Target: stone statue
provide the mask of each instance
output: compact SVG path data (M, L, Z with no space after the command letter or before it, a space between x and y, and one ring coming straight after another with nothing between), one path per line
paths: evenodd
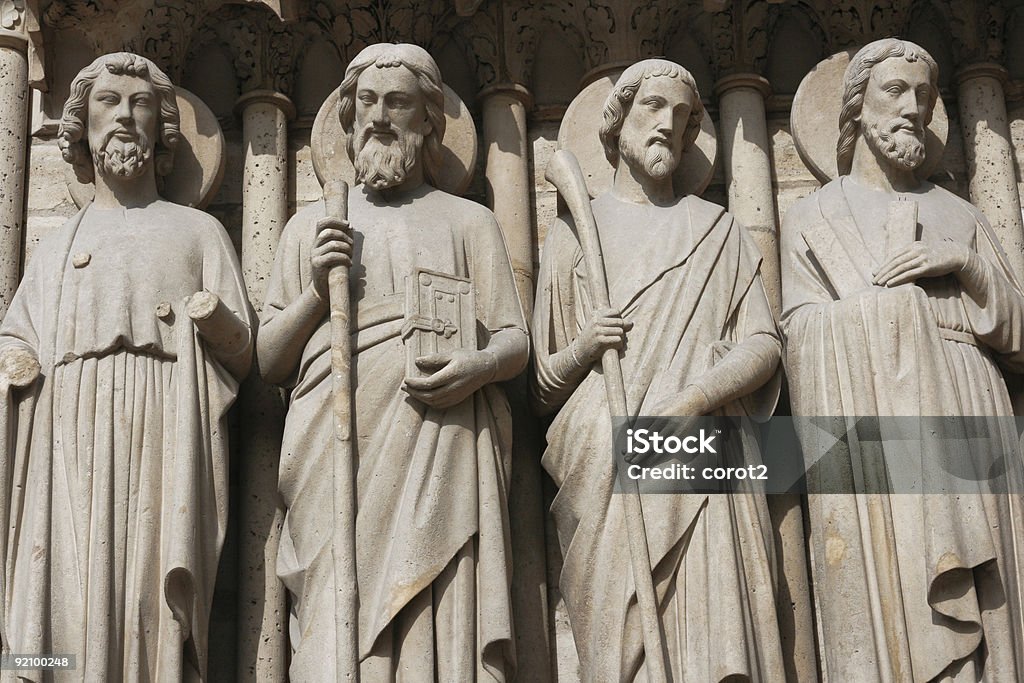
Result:
M426 50L410 44L378 44L367 47L349 63L341 88L340 118L348 134L357 183L349 195L348 222L326 217L323 201L302 209L285 226L269 283L257 351L262 376L291 390L281 456L280 489L287 509L277 569L291 596L292 680L334 680L342 675L331 655L335 649L334 580L331 561L333 423L327 276L331 266L346 265L350 273L357 514L358 631L362 681L393 680L396 676L438 681L511 678L515 661L510 607L507 496L511 434L509 407L498 383L522 372L528 356L528 338L501 232L490 210L432 187L441 159L445 122L440 71ZM421 306L425 292L439 297L435 316ZM457 283L451 295L430 289L444 282ZM462 311L442 315L442 304ZM421 355L420 348L447 349Z
M236 254L220 222L200 211L167 202L158 193L157 176L170 172L175 149L181 141L175 91L167 77L149 60L129 53L103 55L81 71L72 84L59 130L60 149L83 182L95 181L95 200L39 244L0 329L0 384L3 390L2 467L3 646L6 652L76 655L75 677L85 680L174 680L205 678L208 623L227 514L227 412L252 356L249 309ZM44 680L42 670L17 672L30 680Z
M595 365L606 348L620 348L629 415L744 415L748 406L770 415L777 398L781 345L759 274L760 255L754 243L726 211L695 196L676 197L671 175L698 134L704 111L693 77L678 64L654 58L628 67L606 100L600 136L608 161L616 168L611 190L591 202L602 246L612 309L593 310L581 249L565 216L555 220L544 244L534 316L535 372L532 395L541 413L557 413L549 429L543 463L559 488L553 506L564 562L559 584L566 603L584 680L645 680L644 649L632 576L623 501L615 489L611 423L603 378ZM785 677L775 605L773 540L764 495L642 494L643 513L671 680L781 680Z
M915 175L925 157L925 133L938 95L937 64L921 47L898 39L871 42L854 56L846 70L837 149L839 176L786 212L781 241L783 300L782 326L794 415L853 416L1009 416L1013 412L1000 367L1024 371L1024 296L988 223L971 204ZM859 495L809 495L810 540L823 669L828 680L1015 681L1024 677L1020 601L1022 522L1020 497L1001 495L892 495L876 491ZM885 474L872 469L868 443L850 439L848 451L834 470L862 490L865 482ZM1019 461L1015 434L1004 442L1006 457Z

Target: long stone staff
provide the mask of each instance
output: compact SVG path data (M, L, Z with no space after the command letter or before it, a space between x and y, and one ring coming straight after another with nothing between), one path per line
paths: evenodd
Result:
M638 485L635 480L631 480L623 494L626 528L630 550L631 564L641 621L649 680L653 683L667 682L665 649L659 619L649 551ZM554 185L565 201L573 218L573 229L580 244L586 266L590 274L589 293L596 309L610 307L609 295L600 238L581 168L575 156L566 149L555 152L546 169L545 178ZM610 417L628 417L626 395L618 351L612 347L604 351L601 360Z
M356 563L356 489L354 459L352 444L352 397L349 274L347 266L334 266L328 276L331 345L332 393L335 443L333 465L334 516L331 541L335 586L335 615L337 675L339 681L359 681L358 612L358 597ZM343 180L325 182L323 189L327 217L347 220L349 187Z

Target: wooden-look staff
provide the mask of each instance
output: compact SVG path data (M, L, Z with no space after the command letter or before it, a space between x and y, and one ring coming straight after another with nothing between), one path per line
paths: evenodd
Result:
M631 564L640 615L648 676L652 683L667 682L666 655L659 619L648 544L638 484L634 479L629 481L623 494L626 528L629 543ZM545 178L554 185L565 201L573 220L573 230L580 245L589 275L589 293L595 309L609 308L609 294L600 238L582 171L575 156L567 150L558 150L553 156L546 169ZM626 394L618 351L612 347L604 350L601 360L610 417L628 417Z
M352 444L352 411L351 342L350 332L351 304L349 293L349 270L346 265L332 267L328 276L331 345L332 393L335 443L333 465L334 516L331 542L335 587L336 662L338 681L359 681L358 596L356 565L356 490L354 456ZM340 180L325 182L323 189L327 217L347 221L349 185Z

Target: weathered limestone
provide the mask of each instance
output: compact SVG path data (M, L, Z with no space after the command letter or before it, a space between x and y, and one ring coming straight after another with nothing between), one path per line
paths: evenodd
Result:
M240 402L244 459L241 466L239 568L239 604L238 680L285 681L287 633L284 588L276 576L276 560L284 511L277 490L277 475L284 411L279 393L253 374L243 386ZM243 120L244 169L242 203L242 267L250 302L257 311L261 309L279 237L288 218L287 121L294 117L294 107L285 95L271 91L255 90L242 95L236 106Z
M4 653L74 653L76 675L83 680L206 679L213 592L228 518L228 410L253 357L251 322L238 260L221 223L200 211L166 201L157 191L157 176L170 173L176 155L193 147L182 129L173 84L153 62L131 53L110 53L95 60L76 75L58 129L58 146L81 182L95 183L94 201L42 241L0 327L0 441L5 455L0 460L0 553L6 569L0 583ZM40 668L18 673L32 680L46 680ZM14 390L33 382L32 391Z
M447 150L443 145L446 122L441 72L428 52L414 45L381 43L367 47L350 62L339 90L339 120L350 137L357 187L305 208L288 221L276 255L259 337L260 371L266 379L291 389L278 484L287 509L278 558L278 573L290 592L291 680L393 680L407 671L438 680L507 679L514 667L509 528L511 434L508 403L499 384L521 373L527 361L529 339L498 224L488 209L435 188ZM350 310L351 356L334 363L337 321L345 334L345 310ZM354 630L358 638L359 672L351 670L336 645ZM352 589L351 564L356 570L358 614L342 611L339 595ZM335 458L353 456L356 481L340 482ZM355 491L355 519L340 517L352 513L344 490ZM338 537L348 527L355 537Z
M542 682L551 677L549 654L551 645L547 625L548 613L544 541L537 532L544 524L541 468L536 455L540 448L540 435L527 404L527 389L524 377L508 383L507 390L516 432L513 442L513 463L510 488L510 517L514 584L512 593L517 651L533 653L518 661L517 675L523 680ZM487 198L504 236L521 304L527 317L532 313L534 286L533 255L534 251L533 216L530 199L529 146L526 112L533 102L529 91L519 84L501 84L488 87L478 95L482 103Z
M533 255L532 218L529 193L530 185L526 110L531 104L530 92L519 84L502 84L487 88L479 94L483 111L483 130L486 159L487 197L504 235L524 312L529 316L532 310L533 292Z
M1024 280L1024 225L1013 157L1004 90L1008 76L1005 67L992 63L979 63L968 66L957 73L958 98L961 126L964 133L971 201L986 215L1003 246L1015 274Z
M252 304L258 311L261 307L278 240L288 217L287 121L295 116L294 106L285 95L267 90L254 90L243 95L235 106L243 120L243 144L245 152L242 211L243 239L242 265Z
M870 42L851 59L842 82L842 116L833 142L840 176L788 209L782 232L783 311L781 325L786 343L786 363L794 416L945 416L946 421L973 430L972 416L1012 417L1012 407L1001 369L1024 370L1024 350L1019 327L1024 300L1010 266L1001 258L998 239L979 211L961 198L919 177L918 170L927 161L926 126L938 98L938 65L922 47L896 38ZM1010 493L990 493L975 477L959 481L960 489L928 487L928 475L942 477L941 457L963 459L966 453L945 453L954 437L935 437L933 427L910 418L898 427L879 427L874 438L838 419L841 446L822 458L826 446L819 441L818 425L798 430L812 488L808 496L809 540L822 672L827 680L1020 680L1024 649L1021 640L1021 495L1011 484ZM988 426L987 439L972 440L971 461L994 458L1020 468L1017 430ZM897 484L907 462L901 443L917 429L917 458L934 458L910 488Z
M0 320L5 315L18 284L20 273L22 238L25 221L25 191L26 183L29 94L27 46L27 39L21 34L10 31L0 31Z
M771 141L768 136L765 102L770 93L770 84L762 77L748 72L728 75L716 84L723 142L723 152L730 211L742 226L749 231L762 256L761 279L774 315L778 317L781 305L781 282L779 268L778 234L770 155ZM804 550L805 544L800 498L794 495L772 495L767 502L777 533L777 556L779 560L780 582L777 603L787 668L787 681L812 681L817 676L810 591Z
M559 489L552 509L565 555L559 583L572 625L582 680L784 680L785 670L779 625L776 615L772 526L765 496L752 491L713 495L664 489L654 494L615 485L624 465L611 456L613 417L653 415L695 419L703 415L769 415L779 396L781 342L759 275L757 247L729 213L697 196L677 196L672 180L687 147L694 145L705 114L692 75L676 63L651 58L625 69L605 101L598 137L607 161L615 170L611 189L591 202L576 158L564 149L555 154L546 176L561 192L571 214L558 218L548 233L539 275L533 329L535 364L533 395L540 414L554 414L542 462ZM733 449L718 456L733 462L760 462L759 452L734 442Z
M771 174L770 141L768 137L764 99L770 94L770 86L767 80L755 74L740 73L727 76L718 82L715 89L719 100L720 125L723 142L723 158L726 175L730 211L744 228L750 232L762 255L761 277L774 314L778 315L781 303L776 214Z

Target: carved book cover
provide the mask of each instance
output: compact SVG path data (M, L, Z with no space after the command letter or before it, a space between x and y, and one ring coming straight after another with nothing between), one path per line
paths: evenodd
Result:
M416 269L407 281L406 292L406 312L403 336L406 345L407 377L421 377L427 375L416 366L415 360L422 356L435 353L452 351L459 348L477 349L475 301L471 282L467 279L425 269Z

